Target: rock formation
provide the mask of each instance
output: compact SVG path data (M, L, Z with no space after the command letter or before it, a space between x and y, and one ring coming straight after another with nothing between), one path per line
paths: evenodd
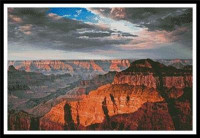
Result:
M39 124L38 128L41 130L192 130L192 74L191 70L183 70L172 67L164 66L166 65L153 61L149 59L137 60L130 64L130 67L115 74L113 82L110 82L91 91L79 101L68 101L66 100L56 105L46 114L39 119ZM83 81L81 85L90 85L94 81ZM80 92L85 91L81 89Z

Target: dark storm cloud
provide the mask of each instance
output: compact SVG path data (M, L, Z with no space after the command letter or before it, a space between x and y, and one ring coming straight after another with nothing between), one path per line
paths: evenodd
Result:
M186 28L181 31L177 31L177 33L175 30L173 34L176 38L177 36L176 42L184 46L186 46L190 48L192 48L192 35L193 37L192 30L192 24L185 24L185 27L183 28Z
M183 46L192 47L192 9L190 8L125 8L125 13L124 10L120 14L120 8L117 10L115 10L117 13L111 11L115 11L113 9L109 8L110 9L100 8L94 8L90 10L92 10L104 16L113 18L116 20L126 20L132 23L137 25L139 27L148 29L148 31L163 31L172 32L171 38L172 37L177 39L172 39L178 43L182 44ZM122 14L121 16L119 15ZM183 30L185 31L180 31Z
M99 38L108 37L112 35L118 35L120 38L120 36L125 37L138 37L138 35L133 35L129 33L125 33L120 31L111 31L113 30L101 31L96 30L92 32L87 32L79 34L81 33L78 34L77 32L75 35L80 37L83 36L91 38Z
M96 33L92 32L94 33L89 33L79 34L76 36L86 36L91 38L96 37L102 37L100 38L104 37L112 35L110 34L112 33L108 33L102 32L103 33L95 32Z
M109 30L102 29L96 26L92 25L86 24L82 22L61 17L54 14L47 14L48 9L34 8L16 8L9 12L9 16L8 33L8 40L11 42L19 42L30 43L36 47L45 48L57 49L62 50L86 50L92 48L98 48L100 49L106 46L106 47L118 44L124 44L128 42L124 40L118 40L102 39L105 37L109 37L113 31ZM81 29L87 31L79 34ZM84 36L89 38L80 38ZM90 38L101 38L99 39L92 39ZM88 31L92 32L87 32Z
M182 46L192 48L192 9L168 8L143 8L139 9L127 9L127 14L126 18L129 18L129 22L130 21L133 23L140 25L141 27L145 27L148 28L149 31L163 31L172 32L171 37L175 38L174 41L175 42L182 45Z
M74 34L77 34L74 32L70 32L66 34L57 34L57 36L53 38L54 37L49 37L53 35L53 33L48 35L39 34L38 38L39 37L43 37L43 39L38 43L42 43L41 42L46 45L49 44L48 47L49 48L63 50L79 50L81 51L86 50L86 51L90 49L97 49L95 48L101 49L105 47L109 48L110 45L110 47L115 44L123 44L127 43L126 41L118 40L102 40L98 38L98 39L85 38L73 37L75 36L79 36ZM48 40L51 39L50 41ZM36 41L35 43L37 43Z
M192 38L192 9L172 8L126 8L120 11L120 8L115 10L111 8L92 9L102 17L102 15L116 20L109 20L105 24L102 19L102 27L101 24L86 23L76 20L61 17L52 13L48 13L49 8L10 8L8 16L8 43L13 54L18 53L15 51L32 51L33 47L39 51L43 49L53 51L58 49L67 53L74 52L92 53L95 52L108 56L112 56L116 58L133 57L137 55L140 57L151 57L160 58L158 57L174 58L178 57L182 58L186 57L191 58ZM133 29L126 24L122 24L127 21L134 25ZM108 22L109 21L117 21L112 29L112 23ZM126 33L131 31L136 32L137 35ZM135 26L140 27L138 33L137 31ZM119 27L116 25L120 22ZM74 55L75 59L78 55ZM126 21L119 21L117 20L124 20Z
M125 8L125 13L123 12L124 16L119 16L120 13L116 14L116 15L113 13L111 8L105 9L107 8L92 8L90 9L98 13L107 17L111 17L115 19L122 19L127 20L141 27L146 27L151 31L157 30L161 30L172 31L176 29L176 28L192 22L192 9L188 8L187 9L183 8Z
M138 37L138 35L133 35L129 33L124 33L120 32L121 35L127 37Z
M47 8L14 8L10 13L10 15L13 15L22 19L22 22L20 22L20 25L28 24L32 24L36 26L45 27L49 29L54 30L54 29L67 32L71 30L82 28L91 28L93 27L87 24L82 23L82 22L69 19L65 18L58 18L60 16L54 15L55 16L50 16L51 14L47 15L49 14L47 13L49 9ZM9 17L9 21L11 21L10 19ZM56 18L57 17L57 20Z
M143 27L143 26L148 28L150 31L161 30L172 31L180 27L184 26L184 25L192 22L192 10L190 9L175 9L163 8L161 9L157 8L153 8L149 9L143 8L145 9L126 9L128 13L127 14L127 18L133 23L138 24Z

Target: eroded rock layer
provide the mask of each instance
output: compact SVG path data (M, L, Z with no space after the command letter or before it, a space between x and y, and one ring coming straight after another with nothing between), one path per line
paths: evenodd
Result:
M169 67L149 59L139 60L131 63L130 67L123 71L115 74L113 82L101 86L91 91L80 100L76 101L69 101L65 100L55 106L46 114L39 119L38 129L43 130L192 130L192 74L191 70L177 69L173 67ZM81 82L83 86L92 84L93 81L85 81ZM27 127L21 126L17 128L21 129L29 129L31 125L24 125ZM25 124L30 124L30 122L21 120ZM11 116L10 120L16 122ZM108 79L109 75L105 78ZM11 127L9 128L13 129L15 128ZM29 120L29 118L25 119Z

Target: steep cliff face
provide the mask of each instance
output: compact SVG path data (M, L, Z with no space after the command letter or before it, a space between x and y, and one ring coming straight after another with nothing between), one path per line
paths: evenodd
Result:
M176 99L170 98L167 100L168 102L169 113L171 114L176 130L191 130L192 128L192 100L192 89L191 87L187 87L183 89L183 94L179 97Z
M74 70L72 66L68 64L66 64L62 61L57 60L53 61L49 60L51 61L43 61L39 62L39 61L34 62L34 63L38 69L42 69L51 70L51 69L56 70L67 70L71 72L75 71Z
M64 107L66 103L66 101L61 102L60 104L58 104L51 109L49 113L48 111L48 114L44 115L41 119L40 117L39 125L39 129L42 130L64 130L65 121L64 116L65 116Z
M156 83L160 82L159 81L159 75L157 70L160 70L158 69L164 70L159 72L162 72L164 75L166 70L167 71L168 69L172 70L169 68L168 68L162 64L153 61L149 59L145 60L138 60L134 62L130 65L130 67L123 71L116 74L113 84L127 84L136 86L140 86L143 85L150 88L156 88L157 85L160 85ZM173 70L174 71L176 71L175 67Z
M94 84L99 87L90 91L88 95L84 95L81 100L71 101L65 100L55 106L46 114L40 118L38 128L41 130L117 130L192 130L192 74L191 70L181 70L173 67L169 67L149 59L144 60L139 60L132 63L129 68L121 72L110 74L99 76L95 79L86 81L81 81L80 83L83 87L78 89L78 92L84 93L88 90L86 88Z
M104 72L103 68L101 67L97 64L96 64L94 60L89 60L91 61L74 61L73 63L79 67L81 68L88 69L88 70L91 69L95 71Z
M164 87L171 88L173 87L182 89L186 87L192 87L192 74L181 74L183 75L173 76L167 76L163 77L163 83Z
M168 67L162 64L155 62L151 60L147 59L148 60L140 60L132 63L130 67L124 71L116 74L113 83L107 84L102 86L97 89L92 91L80 101L67 102L63 109L67 105L68 109L70 109L70 120L75 128L79 128L80 125L89 129L123 129L127 128L134 129L142 129L149 130L153 129L162 130L168 129L167 130L179 129L181 127L187 129L186 125L187 126L191 127L191 120L186 118L191 117L191 103L188 103L187 98L183 98L185 93L185 88L190 88L192 85L192 76L190 72L176 69L172 67ZM184 99L180 103L179 99ZM187 93L191 93L190 89ZM130 120L131 123L126 120ZM131 120L137 120L135 122ZM160 104L159 102L164 102ZM65 118L67 118L65 113ZM48 115L44 117L48 117ZM68 114L69 117L69 111Z
M154 89L135 87L127 85L116 85L108 84L98 88L98 89L90 92L88 96L79 101L77 101L66 103L70 108L72 121L75 123L73 124L78 124L85 127L94 124L98 123L102 123L106 118L119 114L130 113L137 111L145 102L158 102L163 100L163 99L155 89ZM41 120L52 120L50 119L49 119L52 113L54 114L55 113L51 111ZM62 114L64 111L64 106L62 103ZM52 122L58 122L58 124L61 123L57 120ZM56 106L54 109L57 110Z
M79 67L86 69L88 69L89 71L91 64L91 63L87 61L77 61L79 60L72 62Z
M169 112L168 105L166 102L161 102L157 103L146 103L135 113L133 114L140 115L141 119L138 122L138 130L175 130L175 127L171 116Z
M94 130L175 130L174 124L172 119L169 113L167 103L165 102L153 102L155 103L149 102L147 102L141 106L136 112L125 114L121 114L115 115L109 118L104 120L103 123L91 125L87 127L87 129Z
M12 111L9 111L8 122L8 130L38 130L39 123L39 119L37 117L33 117L33 116L25 112L21 111L17 112L19 111L10 110Z
M130 72L132 73L117 73L114 79L113 84L127 84L135 86L141 86L143 85L150 88L156 88L157 86L157 82L159 81L159 77L158 76L154 76L154 74L152 73L145 74L141 73L134 73Z
M110 71L120 71L124 69L125 69L130 66L130 61L128 60L111 60Z
M46 72L50 73L54 73L54 71L62 70L63 71L68 71L69 73L73 73L77 68L95 71L98 72L121 71L129 67L130 65L131 60L124 59L122 60L74 60L70 61L58 60L47 60L27 61L9 61L8 63L9 67L10 65L14 65L16 69L24 70L28 72L31 72L36 71L44 73ZM169 65L182 69L183 68L187 65L191 65L192 64L192 60L184 60L176 59L174 60L158 60L158 61L163 63L168 66Z
M157 87L159 84L159 76L153 73L144 74L139 72L132 72L130 73L117 73L114 79L113 85L114 84L127 84L137 86L141 86L143 85L150 88L157 88ZM192 87L192 75L190 74L185 74L187 75L182 74L181 76L181 74L177 76L166 76L162 77L163 82L163 86L169 89L173 87L177 88L181 88L182 89L186 87Z
M9 117L8 123L9 121L8 125L9 123L8 129L11 130L30 130L31 118L29 115L23 112L16 113L10 112L9 115L8 119Z
M13 62L9 63L15 65L16 69L24 70L28 72L33 71L38 71L42 70L44 71L59 70L67 70L71 72L73 72L73 67L68 64L66 64L62 61L56 60L43 60L39 61L23 61L20 63L16 63L16 66Z
M126 85L127 86L121 85L112 85L108 84L103 86L96 90L91 92L86 98L81 101L77 102L70 102L69 105L71 106L72 112L72 116L75 123L77 123L77 119L76 121L77 116L79 116L79 121L81 125L86 126L97 123L101 123L106 117L109 117L114 115L128 113L135 112L141 105L147 101L158 102L156 101L161 101L163 100L155 90L136 88L138 87L133 87Z
M188 101L175 101L173 105L171 104L169 104L169 105L171 109L170 113L174 122L175 128L178 130L191 130L192 128L192 103L191 103Z
M15 66L16 69L20 70L24 70L28 72L39 72L47 74L59 73L60 70L61 72L60 73L71 73L71 74L79 72L87 72L91 73L92 72L100 73L105 73L111 71L120 71L129 67L130 63L130 61L128 60L74 60L70 61L56 60L39 60L37 61L10 61L9 60L8 65L12 65Z
M183 70L179 70L175 68L171 67L168 67L163 64L161 64L157 62L155 62L149 59L146 60L139 60L132 63L130 67L125 70L121 72L116 74L113 84L127 84L136 86L140 86L143 85L150 88L158 88L156 87L160 85L160 79L163 81L163 87L172 88L172 87L179 88L191 87L192 85L192 72L184 72ZM161 79L160 76L161 74L162 78Z

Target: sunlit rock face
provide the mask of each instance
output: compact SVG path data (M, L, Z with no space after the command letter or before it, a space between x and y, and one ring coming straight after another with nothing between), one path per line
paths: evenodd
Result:
M52 108L48 114L45 114L44 117L40 118L39 129L44 130L64 130L65 121L64 116L65 116L64 107L66 103L66 101L64 101L60 103L53 107Z
M104 75L96 77L90 80L84 80L79 83L83 87L77 88L77 93L83 94L81 99L72 101L64 100L51 108L51 110L41 117L39 118L38 129L43 130L192 130L192 74L191 70L185 69L179 69L156 62L149 59L145 59L143 60L139 60L132 62L128 68L119 72L110 72ZM21 120L22 124L26 124L20 129L30 129L31 125L27 125L29 121L25 121ZM99 86L93 88L90 92L86 94L86 87L93 86ZM124 66L129 62L123 61ZM97 69L100 67L93 65ZM12 116L10 119L14 120ZM114 62L118 64L118 61ZM77 63L78 65L83 63ZM30 121L30 118L26 119ZM15 127L11 128L15 130Z
M135 86L141 86L143 85L150 88L156 88L157 84L157 83L159 80L159 78L154 76L153 73L148 73L150 74L145 75L141 73L134 73L136 74L130 73L131 74L125 73L126 74L121 73L119 74L118 74L115 76L113 84L127 84Z
M111 60L110 71L122 71L120 70L125 69L130 66L130 61L128 60Z
M134 112L144 103L148 101L157 102L157 101L161 101L163 100L155 90L150 90L146 89L142 90L141 88L132 87L127 85L128 86L116 85L109 85L109 84L101 87L96 90L91 92L86 98L81 101L77 102L70 102L69 104L71 107L72 113L72 117L75 123L78 123L77 120L77 115L79 118L79 122L81 125L86 126L97 123L102 123L103 121L106 117L110 117L114 115L128 113ZM149 94L152 93L152 95Z
M102 123L108 115L108 117L110 117L114 115L127 113L131 113L137 111L142 105L143 104L148 101L151 102L156 102L163 101L163 99L155 89L144 89L127 85L116 85L108 84L98 88L97 90L91 91L89 95L84 98L83 100L79 101L72 102L66 103L70 108L71 112L71 116L73 121L75 124L79 124L83 126L87 126L98 123ZM61 120L57 118L57 120L52 120L52 117L59 115L61 108L63 114L64 110L64 106L62 102L61 105L58 105L54 108L47 114L44 117L45 120L51 120L54 122L58 122L59 125ZM57 109L59 111L53 111Z
M68 70L72 72L73 72L73 67L69 65L64 63L63 61L55 60L40 60L36 61L20 61L22 62L16 61L12 61L8 63L14 65L16 69L24 70L28 72L39 71L45 70L43 71L59 70Z
M165 129L171 130L175 129L174 123L172 119L173 118L170 113L166 102L164 102L166 99L176 99L184 94L184 88L192 86L192 80L190 72L179 72L174 68L169 68L162 64L155 62L151 60L147 59L148 60L142 60L135 63L133 62L128 69L125 70L116 74L112 83L104 85L95 90L91 91L87 96L80 101L68 102L66 104L70 110L70 116L71 120L75 126L83 126L91 129L97 124L102 124L94 129L103 129L101 125L107 125L106 121L111 120L117 116L119 117L124 124L129 124L128 122L124 122L123 115L128 113L129 119L133 116L139 120L132 124L136 124L128 127L135 129L156 129L160 130ZM136 114L143 114L143 118L138 118ZM160 92L161 87L169 90ZM169 122L161 121L161 120L165 119L169 120ZM184 102L183 106L186 107L189 106ZM153 124L149 122L151 120L156 121ZM163 125L158 125L160 120ZM147 121L149 124L141 124L144 123ZM163 102L162 104L155 104L160 102ZM187 116L187 113L182 113ZM179 122L184 122L183 119ZM107 126L107 129L110 128L110 126ZM187 110L191 110L188 107ZM155 111L151 111L152 108ZM119 124L120 120L119 122L114 122ZM164 96L163 92L166 94ZM165 127L162 126L165 124Z
M127 84L135 86L145 86L145 87L157 89L161 87L165 88L170 94L171 97L175 97L178 95L183 94L183 89L188 87L192 87L192 74L191 70L183 70L177 69L173 67L168 67L163 64L158 63L148 59L145 60L139 60L132 63L129 68L121 72L117 73L114 79L113 84Z
M169 76L163 77L164 86L168 88L173 88L171 87L179 88L184 89L182 88L188 87L192 87L192 76L190 73L190 75L174 76Z
M80 68L80 69L84 69L101 72L116 71L122 71L120 70L125 69L130 66L130 61L128 60L73 60L69 61L59 60L38 60L34 61L10 61L9 60L8 65L14 65L16 69L24 70L28 72L33 71L41 71L43 70L48 72L52 71L61 70L68 70L68 71L73 73L75 69ZM109 66L106 66L107 65Z

